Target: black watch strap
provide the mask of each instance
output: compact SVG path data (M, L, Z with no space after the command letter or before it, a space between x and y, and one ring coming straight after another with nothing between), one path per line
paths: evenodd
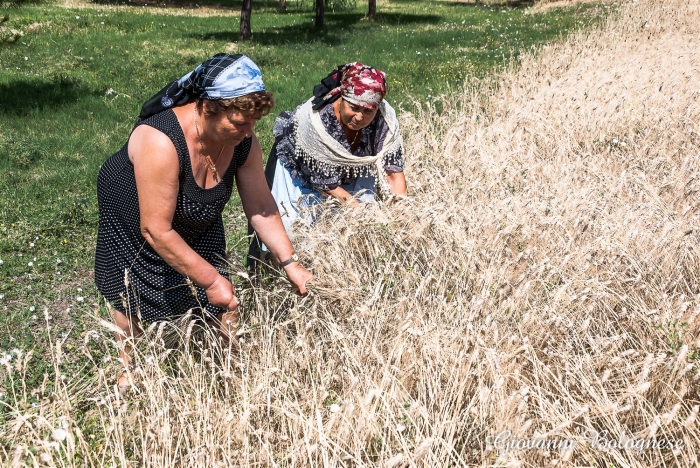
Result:
M299 260L298 256L295 251L291 256L292 257L287 260L279 263L279 267L283 268L292 263L300 261Z

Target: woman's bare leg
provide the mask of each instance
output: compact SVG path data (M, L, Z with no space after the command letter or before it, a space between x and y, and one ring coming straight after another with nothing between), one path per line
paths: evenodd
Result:
M107 306L114 320L115 325L124 333L115 333L115 337L118 347L119 359L125 371L121 372L118 381L117 385L121 387L133 385L133 380L128 369L131 363L131 353L133 338L139 336L142 332L139 319L137 317L129 316L113 307Z

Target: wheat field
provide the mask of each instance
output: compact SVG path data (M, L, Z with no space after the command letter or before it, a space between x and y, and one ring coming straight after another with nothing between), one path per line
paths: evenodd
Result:
M493 81L446 96L440 116L426 103L403 116L410 200L349 211L328 210L313 229L301 232L294 241L317 278L307 298L292 295L283 278L251 278L236 266L244 310L239 349L223 349L210 330L188 322L152 325L138 343L137 389L121 407L114 404L115 363L103 361L94 351L96 341L116 355L106 321L85 334L86 377L60 377L65 352L59 339L53 345L57 378L50 393L47 386L12 396L13 418L0 428L0 439L8 441L0 457L8 466L202 466L330 467L545 466L652 467L697 465L700 454L699 405L700 257L700 8L697 0L640 0L622 5L613 19L527 57ZM20 380L29 358L3 360L4 372ZM539 442L530 448L517 444Z

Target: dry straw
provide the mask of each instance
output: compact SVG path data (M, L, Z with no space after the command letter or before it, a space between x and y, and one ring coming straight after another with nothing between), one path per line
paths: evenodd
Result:
M699 238L700 142L700 13L697 0L642 0L622 6L615 20L526 57L518 69L504 73L496 83L445 101L442 115L424 109L402 117L412 197L406 204L328 213L313 230L296 239L317 279L309 298L296 298L279 281L263 288L247 282L243 292L246 326L239 351L222 350L209 331L154 325L139 344L138 391L118 410L112 405L114 375L91 345L91 364L80 379L60 379L60 362L52 393L37 388L38 406L29 405L31 390L5 398L12 408L0 431L6 463L57 466L396 466L691 466L700 457L698 421ZM678 449L603 449L590 443L591 430L637 441L666 440L684 444ZM574 450L504 450L489 437L509 430L513 439L570 440ZM22 359L13 358L2 372L21 380Z

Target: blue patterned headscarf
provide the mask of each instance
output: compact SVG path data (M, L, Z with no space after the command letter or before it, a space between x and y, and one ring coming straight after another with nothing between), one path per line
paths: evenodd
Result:
M241 54L232 55L220 53L215 55L178 80L172 82L151 98L143 105L139 118L144 119L169 108L182 105L197 99L207 99L211 100L230 99L265 90L261 72L257 65L248 57Z

